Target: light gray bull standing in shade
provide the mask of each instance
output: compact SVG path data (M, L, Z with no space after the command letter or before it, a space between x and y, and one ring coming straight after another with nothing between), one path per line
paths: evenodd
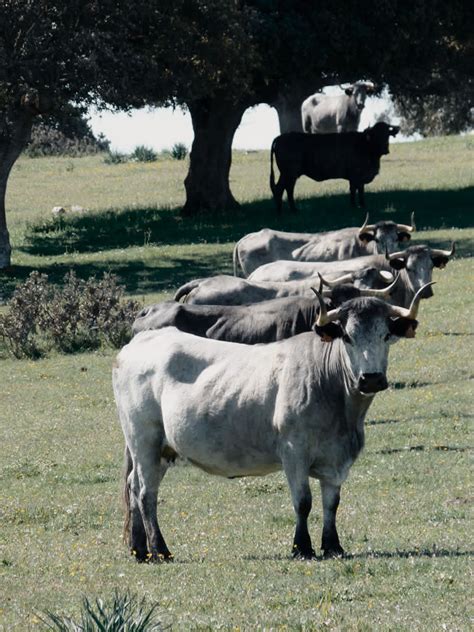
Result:
M274 283L293 283L301 282L306 278L313 279L318 272L325 276L334 275L339 277L339 282L349 281L355 273L369 268L384 271L400 270L400 279L393 291L391 300L394 304L408 306L414 295L421 286L430 282L432 278L433 267L444 268L455 251L454 241L450 250L433 249L425 245L410 246L406 250L386 255L374 255L352 259L346 261L326 262L303 262L279 261L264 265L253 272L247 281L255 284ZM424 298L432 296L431 288L427 288ZM348 275L346 280L343 275Z
M234 277L238 275L238 267L242 270L244 277L248 277L253 271L266 263L281 260L312 261L335 261L373 254L381 254L394 252L404 243L409 242L412 232L416 230L414 220L414 213L411 213L411 225L400 224L392 221L380 221L374 224L368 224L368 213L362 227L352 227L320 233L291 233L265 228L257 232L247 234L236 243L233 253Z
M364 444L364 418L375 394L386 388L389 344L401 338L415 336L419 292L408 309L392 306L375 298L353 299L328 312L320 296L320 313L313 332L271 344L251 346L200 338L171 328L140 333L118 354L113 371L113 386L119 417L126 443L124 489L126 508L125 527L130 549L138 561L172 560L157 520L157 493L169 464L177 456L184 457L207 473L227 477L259 476L283 470L287 479L296 516L296 528L291 554L296 558L313 559L315 554L307 526L312 500L309 477L319 478L322 494L323 516L322 548L325 558L344 554L336 528L336 513L340 498L340 489Z
M244 305L279 298L294 296L312 296L311 286L319 287L319 278L315 273L313 277L285 283L259 283L227 275L223 275L193 280L180 287L175 294L174 298L175 302L183 299L185 303L207 305ZM393 273L381 272L374 268L368 268L344 276L344 283L351 283L360 288L381 288L392 282L394 278ZM328 280L337 281L337 275L329 274Z
M375 87L372 82L359 81L344 90L344 94L336 95L324 95L320 93L313 94L304 101L301 108L303 130L308 133L319 134L350 132L358 131L361 115L367 96L374 93Z

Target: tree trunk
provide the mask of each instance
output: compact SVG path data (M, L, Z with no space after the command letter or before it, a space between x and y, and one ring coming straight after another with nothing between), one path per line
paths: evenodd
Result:
M304 99L299 95L295 96L293 95L289 96L280 93L277 98L270 104L277 110L281 134L289 132L303 132L301 112L301 104Z
M191 114L194 132L194 138L191 151L189 171L184 182L186 191L186 202L181 212L183 216L192 216L202 212L215 212L234 209L239 206L232 194L229 184L229 178L232 156L231 148L234 135L247 105L242 103L232 103L217 99L193 101L187 104Z
M8 178L13 165L30 138L31 130L35 112L22 104L11 108L1 116L0 121L0 270L11 266L11 248L7 226L6 217L5 201Z

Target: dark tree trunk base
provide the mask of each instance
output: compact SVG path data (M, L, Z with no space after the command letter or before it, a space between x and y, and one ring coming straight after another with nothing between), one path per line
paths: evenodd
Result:
M184 183L186 191L186 202L180 214L185 217L191 217L199 214L218 213L237 209L239 206L230 189L229 178L232 156L231 148L234 135L246 108L245 104L227 102L217 98L210 100L204 100L188 103L195 135L190 156L190 163L189 170Z

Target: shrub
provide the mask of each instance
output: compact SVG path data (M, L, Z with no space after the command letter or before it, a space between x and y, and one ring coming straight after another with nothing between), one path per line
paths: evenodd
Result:
M48 629L60 632L94 632L98 631L119 632L156 632L164 629L156 617L156 605L147 606L145 599L140 599L135 595L128 593L121 595L116 591L113 596L107 603L98 598L92 603L87 597L83 597L80 619L75 621L68 617L60 616L50 612L45 613L46 618L40 617Z
M171 155L173 159L178 160L183 160L186 158L188 151L186 145L182 143L175 143L172 148L171 151Z
M25 150L25 154L30 157L53 156L70 156L74 157L86 155L91 155L108 150L110 143L103 134L95 136L86 117L81 109L68 104L63 107L55 116L44 116L34 122L29 143Z
M103 345L108 345L118 348L130 339L131 331L130 327L140 306L136 301L123 301L123 290L117 283L116 277L106 273L100 281L92 277L85 281L80 279L71 271L64 278L64 284L61 288L48 283L48 276L35 271L31 273L27 280L15 290L9 305L10 309L6 315L0 316L0 332L11 355L17 358L38 358L53 349L66 353L95 349Z
M132 160L139 162L152 162L157 160L157 153L152 149L143 145L138 145L134 150L130 156Z
M127 154L121 153L117 151L111 151L110 149L106 155L105 154L104 161L107 164L119 164L126 163L129 158Z

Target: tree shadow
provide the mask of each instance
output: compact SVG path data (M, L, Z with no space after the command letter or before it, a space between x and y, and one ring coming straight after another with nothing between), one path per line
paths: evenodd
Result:
M193 278L212 276L219 270L231 273L231 262L228 253L222 253L195 260L177 257L167 257L165 262L161 260L157 262L138 260L125 260L121 263L114 260L105 260L90 262L77 261L64 263L55 263L41 267L41 272L48 275L49 282L56 284L62 284L65 275L72 267L78 277L85 279L94 276L99 278L106 272L114 274L128 294L154 293L167 291L174 292L179 286ZM19 283L25 280L36 267L30 266L13 266L5 271L0 271L0 277L3 299L8 298Z
M389 385L390 388L396 390L400 390L408 388L422 388L434 384L430 382L425 382L414 380L412 381L404 381L390 382Z
M31 225L27 228L25 243L20 249L32 255L51 256L60 255L70 252L97 252L106 250L148 245L233 242L250 232L265 226L281 230L317 232L362 224L365 217L365 211L354 209L348 204L348 195L336 194L299 199L299 213L291 215L287 210L277 218L272 199L263 199L244 204L237 211L189 218L179 216L179 207L174 209L153 207L139 208L110 209L77 215L68 215ZM371 221L389 219L409 223L410 212L415 210L417 229L438 229L454 227L460 228L472 226L472 208L474 204L474 186L460 189L415 191L400 190L369 193L367 198ZM472 244L470 239L459 239L456 255L462 257L472 254ZM447 247L446 243L431 241L434 246Z
M420 452L425 451L429 452L434 451L444 451L465 452L469 452L474 449L470 446L460 446L440 445L430 446L418 445L413 446L406 446L399 448L387 448L373 452L374 454L378 454L387 455L411 452Z

